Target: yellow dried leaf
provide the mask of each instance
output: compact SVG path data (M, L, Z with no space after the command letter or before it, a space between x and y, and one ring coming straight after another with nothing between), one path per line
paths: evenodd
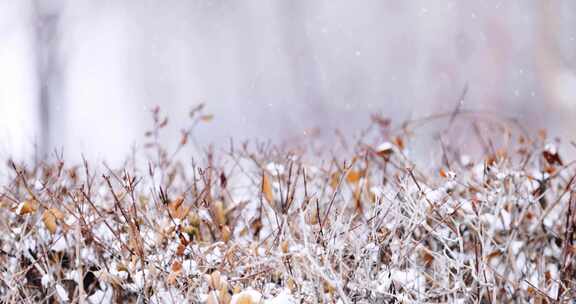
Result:
M297 286L296 285L296 284L293 278L291 277L289 277L287 281L287 286L290 291L295 291Z
M213 207L214 219L219 226L225 225L226 223L226 215L224 209L223 202L218 200L213 202Z
M188 216L188 219L190 223L193 227L198 227L200 226L201 220L198 214L194 212L190 212Z
M54 215L57 220L64 220L65 216L65 214L63 212L56 208L51 208L47 210L49 211Z
M335 189L337 188L339 183L340 175L338 172L334 172L336 173L331 174L330 179L330 186L333 188L331 189Z
M229 293L228 294L228 290L227 286L223 285L220 289L219 292L219 296L220 304L229 304L231 301L231 297Z
M57 233L56 232L57 228L57 224L55 215L50 210L46 210L43 214L42 216L42 220L47 229L49 230L51 234Z
M241 288L240 285L235 285L233 288L233 294L237 294L241 292Z
M336 290L336 288L329 282L324 280L323 285L324 292L331 294L333 294Z
M313 225L315 225L319 223L318 218L318 213L317 209L313 209L309 214L308 219L308 224Z
M270 183L268 175L264 172L263 171L262 184L262 192L265 198L268 202L269 204L273 206L274 204L273 192L272 190L271 183Z
M284 254L288 253L289 249L289 244L287 240L283 240L285 241L282 241L281 245L281 249Z

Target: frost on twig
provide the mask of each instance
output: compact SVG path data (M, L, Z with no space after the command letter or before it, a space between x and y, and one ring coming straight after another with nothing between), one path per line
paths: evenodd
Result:
M531 138L513 122L464 111L457 114L470 117L474 132L460 145L450 141L448 132L438 138L435 160L424 164L417 146L417 132L427 120L408 122L394 130L390 121L374 115L373 125L344 150L309 153L302 147L292 149L255 142L233 143L227 148L201 148L193 138L194 129L214 120L199 107L190 112L191 122L174 148L161 145L161 135L168 122L158 109L153 109L153 129L146 132L147 145L139 152L144 162L129 161L119 169L96 164L69 164L57 155L34 165L9 163L0 195L0 303L52 301L181 303L185 301L215 303L305 303L444 302L553 302L574 297L574 176L573 163L560 157L561 143L549 140L542 134ZM187 147L204 152L201 158L189 160L186 151ZM450 113L433 119L451 118Z

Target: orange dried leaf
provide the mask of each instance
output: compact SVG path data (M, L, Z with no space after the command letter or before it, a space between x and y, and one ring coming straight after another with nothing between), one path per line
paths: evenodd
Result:
M448 175L445 170L444 168L440 168L439 173L440 176L444 178L447 178L448 176Z
M493 259L502 255L502 252L500 250L496 250L492 252L487 255L486 255L485 259L488 261L492 260Z
M200 116L200 120L205 122L209 122L213 120L214 116L215 115L209 114L205 115Z
M181 271L182 269L182 264L178 261L174 261L171 266L171 271L177 273Z
M17 214L19 215L23 215L35 212L37 210L38 206L37 207L37 202L33 200L27 200L20 203L16 211Z
M363 175L363 173L362 171L350 170L346 177L348 182L351 183L358 183L360 179Z
M395 145L401 150L404 150L405 146L403 139L400 137L395 137L394 140Z
M182 243L179 243L179 244L176 251L176 255L179 256L183 256L186 248L186 245Z
M545 274L545 281L548 286L550 284L552 279L552 275L550 271L546 271Z
M263 172L262 183L262 192L265 198L268 202L270 204L273 206L274 202L272 187L268 176L265 172Z
M178 273L172 272L168 275L167 279L167 284L173 286L171 285L175 285L177 282Z

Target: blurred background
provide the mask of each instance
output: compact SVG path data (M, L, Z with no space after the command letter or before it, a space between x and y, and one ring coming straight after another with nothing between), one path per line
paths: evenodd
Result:
M157 104L170 118L169 137L177 142L180 128L186 123L188 110L194 105L205 102L207 111L215 115L214 120L198 129L196 135L201 143L225 143L230 139L268 138L278 142L308 134L313 127L329 133L334 129L355 130L366 127L371 113L380 113L396 122L454 109L465 86L469 88L462 108L490 110L517 118L531 128L546 128L555 134L571 138L576 108L576 1L482 1L372 0L368 1L322 0L263 1L195 0L0 0L0 156L29 157L36 146L41 153L63 147L66 157L78 159L82 153L114 162L125 158L134 144L142 144L144 131L152 125L150 109Z

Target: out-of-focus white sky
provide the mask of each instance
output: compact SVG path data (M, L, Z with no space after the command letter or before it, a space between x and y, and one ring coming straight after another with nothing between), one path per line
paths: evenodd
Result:
M242 0L99 1L87 0L1 0L0 5L0 154L21 157L30 154L42 131L39 91L43 82L48 83L50 105L48 111L50 129L46 145L64 147L66 155L76 158L82 153L115 161L125 157L135 141L141 143L143 130L151 125L149 108L159 104L170 116L174 141L190 107L203 101L216 118L212 123L199 129L197 134L201 142L223 142L229 138L271 138L279 141L301 135L311 127L354 129L366 126L370 112L380 112L396 121L452 110L466 83L470 86L463 108L492 110L520 118L530 125L562 130L576 110L576 1L452 1L446 0L374 1ZM44 27L50 27L45 40L39 39ZM47 62L51 70L38 77Z

